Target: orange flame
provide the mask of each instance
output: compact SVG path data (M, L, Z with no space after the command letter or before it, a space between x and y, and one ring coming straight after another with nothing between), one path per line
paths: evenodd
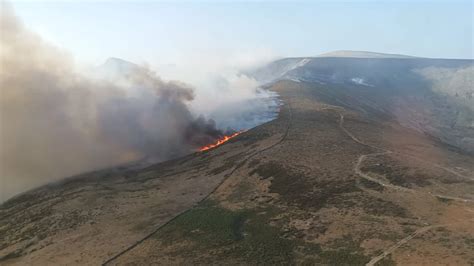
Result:
M241 134L241 132L237 132L230 135L224 136L220 139L219 139L215 142L211 144L204 146L199 149L200 152L205 151L211 149L220 145L226 142L232 138L236 137L237 135Z

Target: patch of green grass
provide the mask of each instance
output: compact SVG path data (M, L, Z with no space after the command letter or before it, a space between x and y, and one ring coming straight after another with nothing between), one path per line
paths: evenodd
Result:
M160 239L171 240L178 237L186 237L199 242L209 242L209 244L218 246L230 243L238 239L238 230L237 225L246 219L246 213L242 212L233 212L225 209L212 206L208 203L204 203L202 206L192 209L186 213L179 217L168 226L163 229L158 236Z
M206 202L201 206L191 210L178 218L159 232L156 237L160 239L164 245L169 245L184 239L191 240L196 244L177 254L188 254L188 256L198 256L209 252L214 254L213 261L217 261L215 255L220 255L223 258L235 258L242 259L250 263L264 264L271 263L287 263L293 261L293 249L294 243L290 240L281 237L281 233L279 229L268 224L270 212L242 211L233 211L213 205L212 202Z
M245 231L246 235L242 242L238 245L234 251L238 251L234 255L243 255L249 262L262 263L287 263L293 261L293 251L294 243L287 239L282 238L279 229L275 227L269 226L267 222L262 220L262 217L255 216L250 220L249 220L245 227Z
M363 265L368 262L370 258L364 255L363 251L358 242L353 241L351 237L340 238L331 245L324 248L314 243L309 243L297 238L288 238L284 236L291 232L283 230L281 226L270 224L271 219L280 212L270 207L236 211L223 208L211 201L205 201L200 206L189 211L179 217L159 231L155 237L160 240L161 244L172 248L167 255L183 257L188 263L205 264L235 264L236 262L254 265L264 265L279 264L290 265L298 263L305 265L325 264L334 265Z

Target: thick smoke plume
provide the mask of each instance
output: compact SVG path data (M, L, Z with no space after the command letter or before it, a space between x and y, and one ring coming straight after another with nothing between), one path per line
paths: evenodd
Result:
M202 117L196 117L190 112L188 105L194 98L193 90L190 86L177 82L165 82L148 69L116 59L111 59L97 71L97 75L92 78L79 73L70 57L56 48L46 43L38 36L24 27L15 16L9 7L3 3L1 8L0 79L0 164L1 190L0 201L33 187L60 178L86 171L127 162L145 157L151 157L157 160L163 160L184 154L212 141L224 133L217 129L215 123Z

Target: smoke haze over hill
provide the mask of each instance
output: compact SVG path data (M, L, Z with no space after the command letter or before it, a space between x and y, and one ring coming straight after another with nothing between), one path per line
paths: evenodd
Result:
M2 32L0 50L1 61L3 66L0 73L1 152L0 157L2 183L0 202L22 191L50 181L87 171L140 159L146 157L156 161L165 160L191 152L223 135L228 128L218 128L215 121L196 114L189 107L195 96L195 89L189 85L176 81L164 81L150 69L118 59L110 59L92 75L87 75L79 71L71 56L42 40L39 36L25 28L8 5L2 3L1 18ZM248 89L247 99L258 98L254 87ZM240 93L228 90L229 98ZM240 127L243 121L236 121L236 127Z

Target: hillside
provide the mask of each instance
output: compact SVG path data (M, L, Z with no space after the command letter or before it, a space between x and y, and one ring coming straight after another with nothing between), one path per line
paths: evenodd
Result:
M463 69L473 63L466 60L324 58L282 59L255 73L273 80L267 88L278 93L283 102L278 118L245 132L219 147L155 165L144 166L139 163L85 174L43 187L9 200L0 206L0 244L0 261L1 265L44 264L158 264L162 265L227 264L233 265L288 264L372 265L441 264L468 265L474 263L472 251L474 247L474 158L464 147L429 134L425 129L410 124L418 112L413 106L419 103L424 111L427 101L437 97L436 90L429 87L410 68ZM466 124L453 125L450 132L471 134ZM429 111L446 112L434 101ZM439 130L432 122L439 114L426 117L426 123ZM406 112L399 115L394 109ZM397 99L402 103L396 108Z

